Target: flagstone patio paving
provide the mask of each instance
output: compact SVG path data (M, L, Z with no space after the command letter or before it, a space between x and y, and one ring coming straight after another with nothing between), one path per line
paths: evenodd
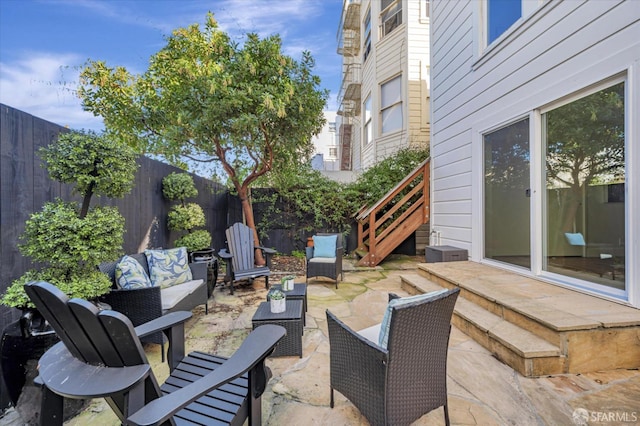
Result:
M640 372L636 370L620 370L597 373L536 378L525 378L493 357L490 353L454 327L450 341L448 368L448 386L451 423L455 425L563 425L582 424L579 415L587 415L589 424L637 424L640 420ZM325 310L329 309L355 329L361 329L380 321L387 302L387 292L406 294L400 287L399 275L415 266L415 262L386 262L385 268L362 271L350 266L337 290L331 281L311 281L308 288L308 310L303 340L303 357L281 357L267 360L273 376L263 397L263 422L268 425L367 425L366 421L352 404L338 393L334 410L329 407L329 345L326 326ZM226 289L216 289L207 316L202 309L194 311L194 317L187 325L187 349L230 355L250 331L252 316L258 304L266 298L263 280L256 280L252 286L240 287L232 297ZM114 425L119 423L106 404L96 400L80 415L65 424L70 425ZM167 366L160 363L159 345L149 345L146 350L160 380L168 375ZM444 425L442 409L437 409L418 420L415 425Z

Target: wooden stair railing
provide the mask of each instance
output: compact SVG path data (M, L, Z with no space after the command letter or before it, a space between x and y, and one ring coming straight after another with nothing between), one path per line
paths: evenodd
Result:
M429 213L430 159L428 158L383 197L371 207L362 209L356 216L358 224L358 247L356 251L362 257L358 263L359 266L367 266L372 267L379 264L397 247L422 225L429 221Z

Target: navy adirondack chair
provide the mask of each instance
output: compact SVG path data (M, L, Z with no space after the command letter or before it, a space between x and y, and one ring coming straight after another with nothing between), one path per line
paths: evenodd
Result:
M108 310L100 311L94 304L82 299L70 299L56 287L46 282L34 282L26 285L25 290L38 309L55 330L61 341L46 352L39 361L39 376L35 381L43 386L41 425L63 425L63 397L79 399L104 398L124 425L175 424L221 424L242 425L247 417L252 425L261 424L261 397L271 372L263 363L286 332L283 327L272 325L261 326L248 336L232 357L228 359L199 352L184 355L184 322L191 317L191 312L174 312L134 328L128 318L119 312ZM160 330L166 333L169 343L168 360L171 374L163 385L159 385L149 364L139 338Z

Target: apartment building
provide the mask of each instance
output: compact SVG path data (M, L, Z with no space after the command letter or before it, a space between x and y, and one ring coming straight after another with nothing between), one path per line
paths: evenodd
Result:
M343 56L343 77L338 98L339 108L336 122L339 143L340 169L358 171L364 170L405 147L429 144L429 115L429 0L344 0L343 9L337 36L339 54Z
M325 124L321 132L317 135L313 137L312 142L314 146L314 153L311 160L312 169L323 171L338 171L340 170L336 129L336 111L324 111Z

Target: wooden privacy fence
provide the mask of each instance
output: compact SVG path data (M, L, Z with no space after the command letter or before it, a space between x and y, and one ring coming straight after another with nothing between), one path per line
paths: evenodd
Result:
M80 197L72 192L73 186L57 182L50 179L37 152L39 148L47 145L56 140L59 133L70 130L0 103L0 293L4 293L10 283L34 265L18 251L19 236L24 232L25 222L33 212L39 211L44 203L58 199L81 201ZM92 205L98 204L116 206L125 219L124 253L136 253L148 247L172 247L172 242L181 234L167 230L166 218L172 203L164 199L162 192L162 178L172 172L181 172L178 168L141 156L138 160L139 167L133 189L128 195L120 199L112 199L104 197L92 197ZM228 191L222 186L207 179L192 175L199 192L198 197L192 200L202 206L206 217L207 228L212 234L214 247L222 247L224 243L224 231L227 226ZM0 305L0 330L16 319L18 311Z

